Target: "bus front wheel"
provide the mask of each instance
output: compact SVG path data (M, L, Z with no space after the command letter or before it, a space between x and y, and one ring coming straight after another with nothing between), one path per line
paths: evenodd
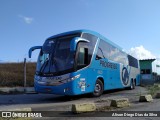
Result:
M94 89L94 91L92 95L95 97L98 97L102 95L104 90L104 87L102 81L99 79L97 79Z

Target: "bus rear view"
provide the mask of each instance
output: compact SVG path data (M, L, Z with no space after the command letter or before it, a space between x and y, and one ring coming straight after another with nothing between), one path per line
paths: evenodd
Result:
M41 49L38 57L36 71L34 80L34 84L36 92L41 93L49 93L63 95L76 95L88 93L92 93L93 96L100 96L104 90L120 88L129 87L134 86L139 84L139 67L130 66L127 62L122 66L125 66L126 70L129 71L126 79L128 80L126 85L123 85L122 81L122 76L121 69L122 63L119 63L119 61L113 60L103 55L105 51L100 50L101 53L99 53L99 45L103 38L101 35L95 32L86 30L79 30L59 34L51 37L46 40L43 46L35 46L29 49L29 57L31 57L32 52L36 49ZM109 79L112 75L117 76L113 81L112 79L112 84ZM105 64L111 64L107 67L102 66ZM126 61L129 60L126 53ZM134 69L134 76L131 69ZM115 47L113 43L108 43ZM113 72L112 74L108 71L112 70ZM104 54L110 54L109 52ZM102 54L99 57L98 54ZM113 85L118 84L120 85Z

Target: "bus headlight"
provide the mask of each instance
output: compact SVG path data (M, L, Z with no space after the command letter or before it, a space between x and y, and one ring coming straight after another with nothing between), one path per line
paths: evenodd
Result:
M66 79L57 81L53 81L49 84L53 84L51 85L56 84L57 85L64 84L68 82L72 81L79 78L81 76L79 75L81 74L77 75L73 77Z
M67 79L67 82L69 82L79 78L80 76L80 74L77 75L71 78Z

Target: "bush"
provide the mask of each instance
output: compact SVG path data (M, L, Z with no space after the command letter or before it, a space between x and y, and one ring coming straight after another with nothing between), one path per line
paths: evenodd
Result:
M160 87L157 85L152 85L154 86L149 86L147 87L148 91L148 93L152 95L154 97L159 90L160 92Z
M7 63L3 64L0 64L0 86L2 87L6 87L4 86L10 87L23 86L24 84L24 63ZM34 80L34 75L36 67L36 63L26 63L26 76L27 86L33 86Z

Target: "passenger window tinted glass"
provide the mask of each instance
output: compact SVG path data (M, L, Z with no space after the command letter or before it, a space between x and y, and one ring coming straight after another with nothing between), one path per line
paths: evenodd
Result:
M108 43L103 40L100 40L99 47L97 52L97 56L100 57L109 59L114 61L117 62L124 64L128 64L128 61L127 54L122 51L118 49L112 45Z
M87 42L82 42L78 43L78 49L77 64L77 69L80 69L90 64L93 53L97 39L97 37L93 35L87 33L83 33L82 32L81 37L86 39L90 41L86 43Z
M128 59L129 63L130 66L138 68L138 60L130 55L128 55Z
M84 38L90 41L91 42L87 43L86 44L88 48L88 65L90 63L93 53L93 51L95 47L96 42L98 38L98 37L95 36L87 33L82 33L82 38Z
M99 44L99 50L101 50L102 56L103 54L105 58L110 58L110 47L108 43L102 40L101 40Z
M105 58L103 54L103 52L101 48L99 46L98 49L96 57L96 61L97 60L104 58Z

